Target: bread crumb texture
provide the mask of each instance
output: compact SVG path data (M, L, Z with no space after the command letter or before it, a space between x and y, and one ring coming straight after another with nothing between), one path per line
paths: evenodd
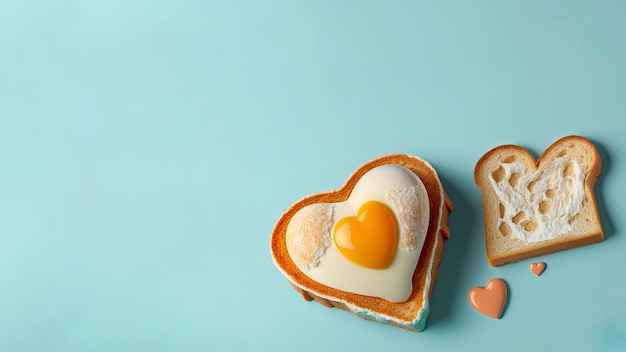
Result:
M490 175L490 180L500 202L500 210L499 229L503 236L511 236L524 242L539 242L551 239L571 231L572 227L571 221L582 209L582 203L585 198L584 183L584 170L578 162L566 156L562 156L545 166L534 172L528 170L524 164L515 162L509 156L503 160L500 167Z
M393 206L398 217L399 231L399 242L401 249L408 252L417 249L425 239L429 223L429 204L428 195L424 186L421 184L412 187L400 189L390 189L387 193L386 198Z
M320 261L319 259L326 251L331 244L332 239L331 235L333 223L334 209L333 204L325 203L319 203L307 206L303 208L295 214L289 223L286 233L287 240L286 241L289 254L298 267L309 270L319 265Z

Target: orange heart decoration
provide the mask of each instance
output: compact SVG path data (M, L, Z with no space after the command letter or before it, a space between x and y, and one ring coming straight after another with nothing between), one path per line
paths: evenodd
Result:
M530 267L530 271L537 276L541 275L545 269L546 266L544 262L539 262L541 263L531 263Z
M497 319L501 317L507 297L507 288L505 282L501 279L495 278L490 280L485 287L475 287L470 290L468 297L471 304L477 311L487 316Z
M334 229L334 241L340 252L349 260L359 265L373 269L385 269L392 263L398 240L398 232L395 217L389 208L380 202L370 201L363 204L355 217L346 217L338 221Z

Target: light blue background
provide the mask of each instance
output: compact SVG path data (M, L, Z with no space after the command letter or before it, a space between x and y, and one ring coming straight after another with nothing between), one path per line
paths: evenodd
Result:
M0 351L185 351L272 350L455 351L504 348L514 351L626 351L626 204L626 20L626 3L619 1L223 1L2 1L0 8ZM420 334L358 319L347 313L304 302L273 267L268 249L272 227L285 208L304 195L338 188L357 166L372 158L394 152L418 155L435 165L455 206L427 329ZM521 144L537 155L556 139L569 134L582 134L597 144L605 165L597 189L606 242L540 258L549 266L539 279L528 272L529 261L492 269L485 259L481 196L473 182L474 164L486 150L503 143ZM506 279L510 289L509 303L502 320L489 319L473 311L466 299L469 289L494 277Z

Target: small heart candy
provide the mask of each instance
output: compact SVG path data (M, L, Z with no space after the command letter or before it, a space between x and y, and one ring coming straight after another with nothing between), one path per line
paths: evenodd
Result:
M495 278L490 280L485 287L474 287L469 292L468 298L472 306L480 313L493 318L498 319L501 317L507 297L507 288L505 282L501 279Z
M540 276L543 272L544 271L546 266L544 262L539 262L541 263L531 263L530 266L530 271L537 276Z

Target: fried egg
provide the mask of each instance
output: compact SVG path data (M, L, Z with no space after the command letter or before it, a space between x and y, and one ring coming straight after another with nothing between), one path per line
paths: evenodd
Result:
M411 170L395 165L383 165L371 169L359 179L347 200L342 202L313 204L300 209L289 222L286 236L288 253L298 268L310 278L329 287L357 294L382 298L392 302L404 302L410 297L412 290L412 276L418 262L428 228L430 206L427 191L421 180Z

